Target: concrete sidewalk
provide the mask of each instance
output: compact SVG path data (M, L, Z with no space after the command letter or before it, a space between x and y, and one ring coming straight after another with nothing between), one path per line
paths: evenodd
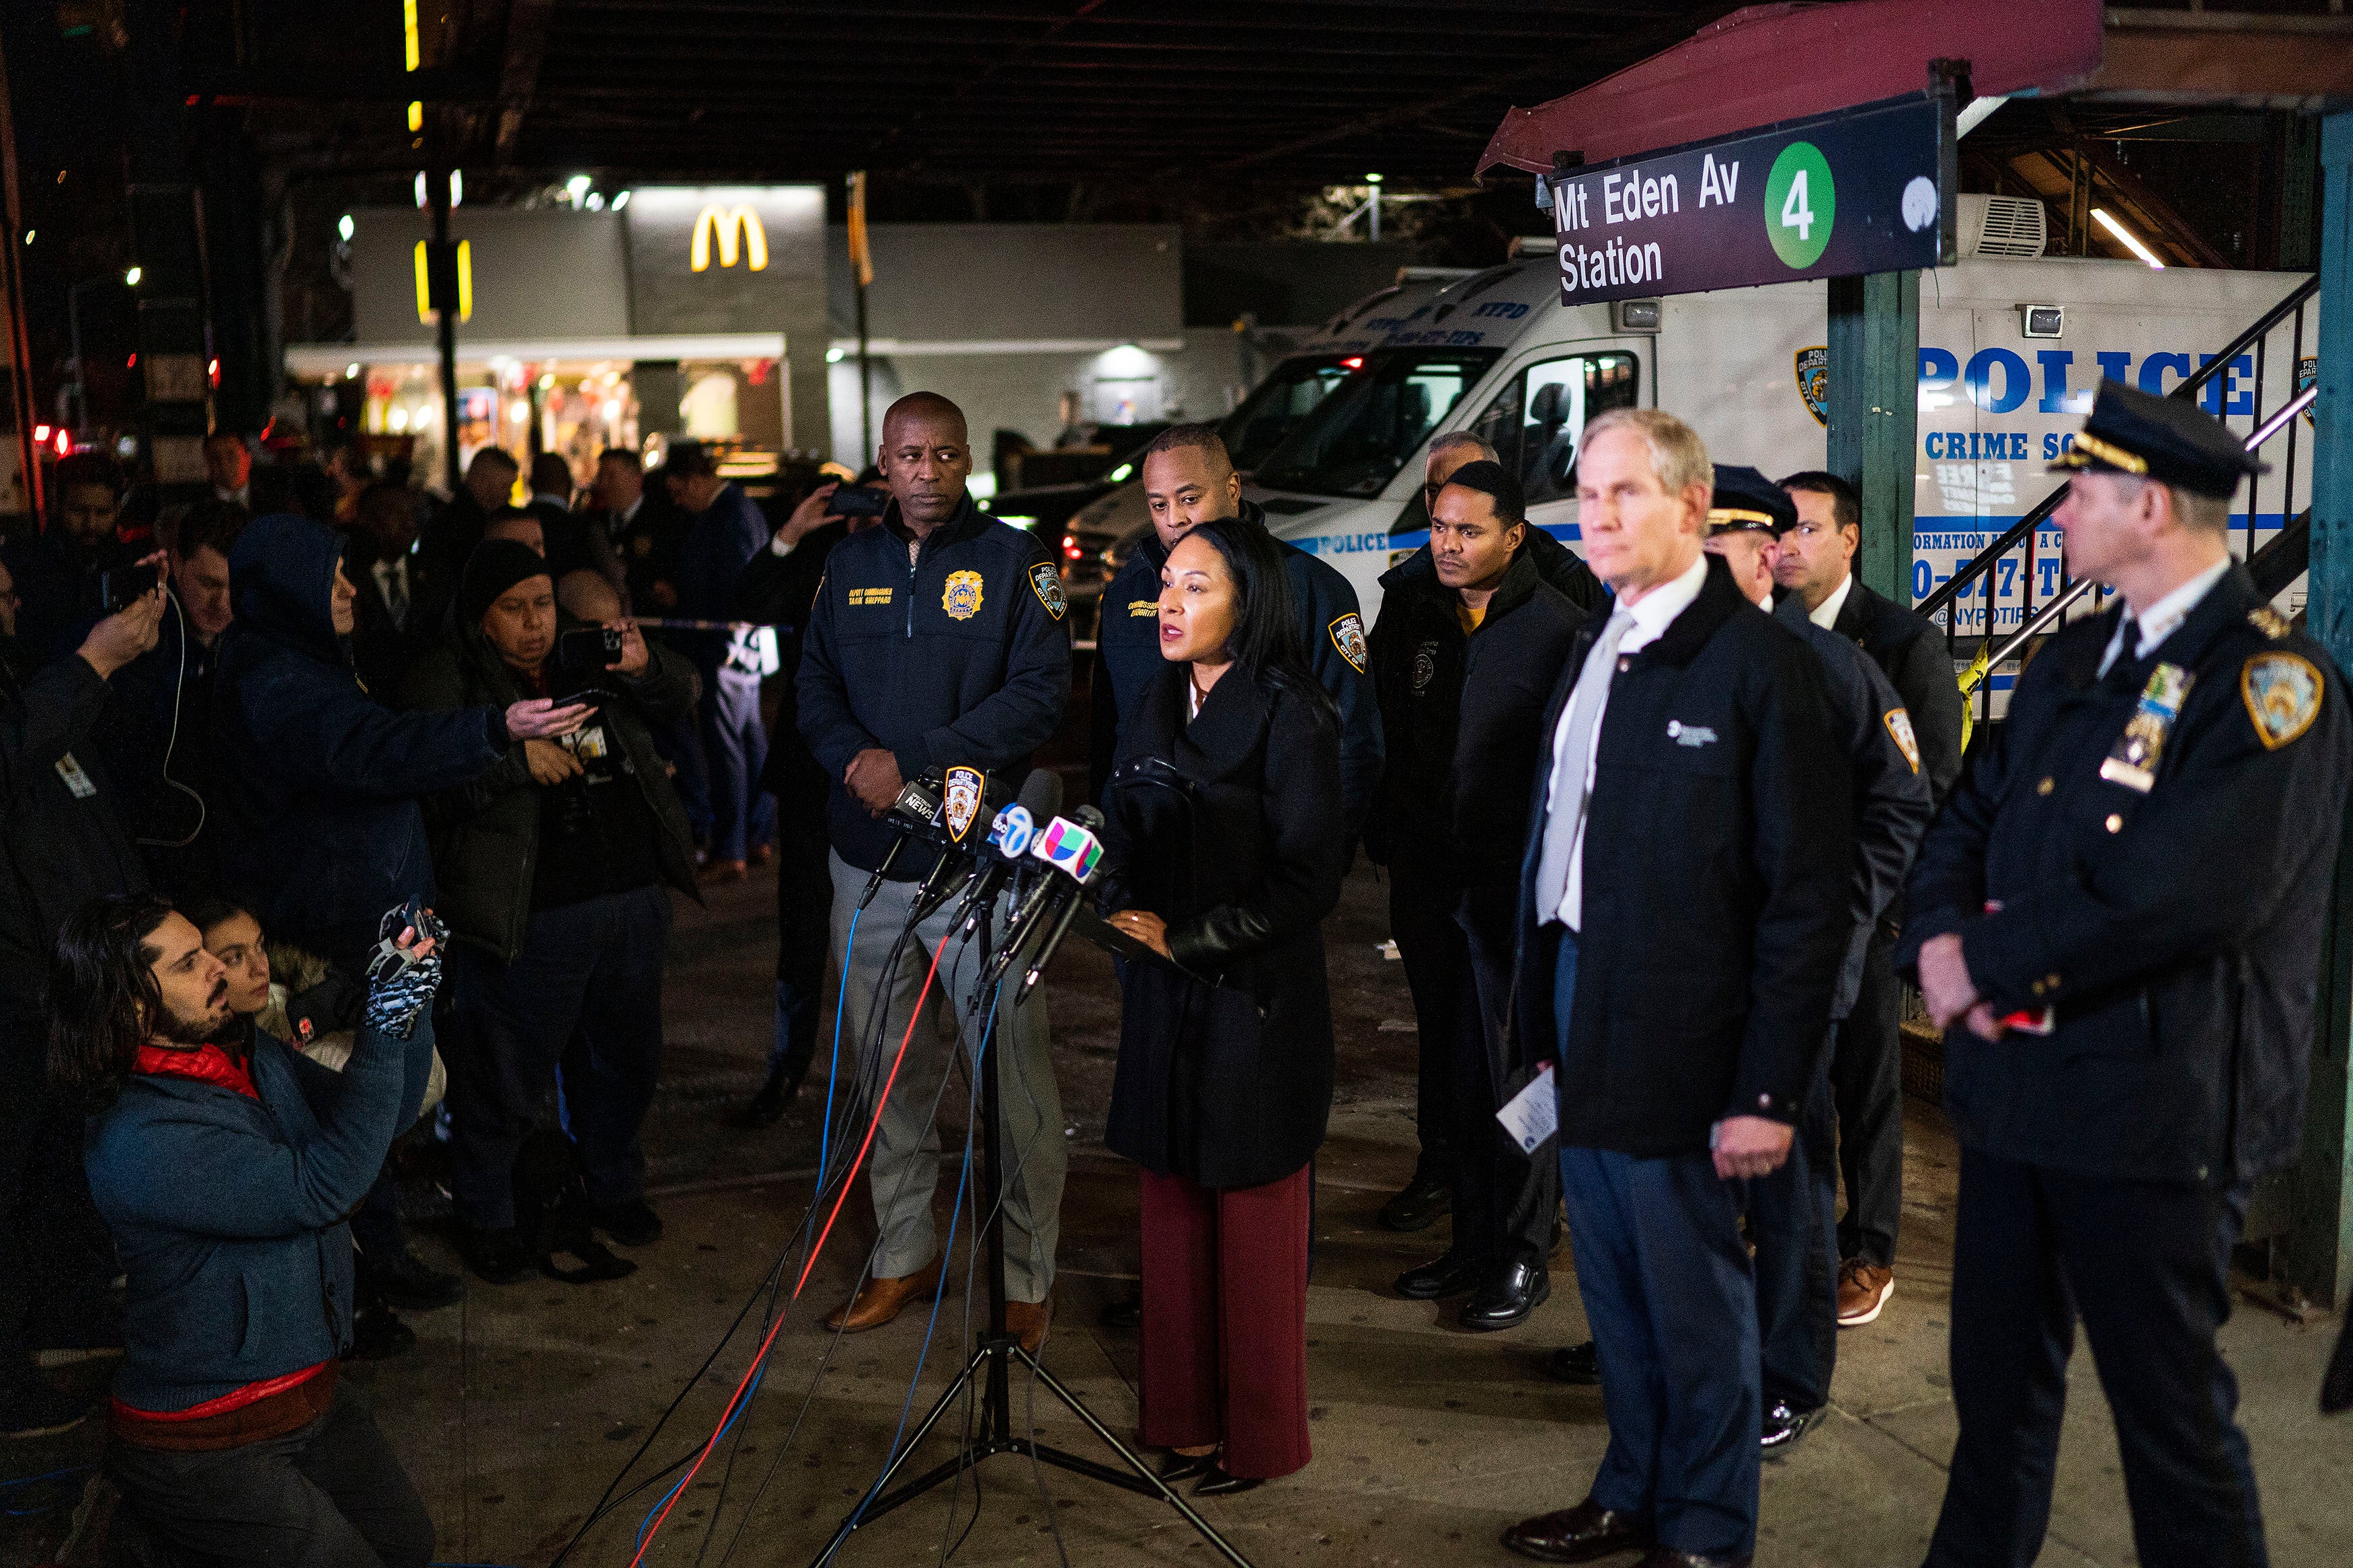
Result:
M681 914L669 984L670 1059L649 1142L667 1232L628 1280L575 1289L552 1281L471 1289L464 1305L409 1317L421 1342L407 1358L353 1369L433 1510L445 1563L547 1564L770 1268L809 1203L823 1083L815 1081L779 1127L754 1134L723 1127L719 1112L756 1083L769 1025L773 884L757 878ZM1303 1473L1202 1510L1255 1563L1406 1564L1516 1562L1495 1542L1506 1523L1579 1500L1606 1440L1599 1392L1552 1384L1540 1370L1549 1350L1586 1336L1566 1253L1556 1260L1553 1299L1521 1330L1482 1336L1454 1330L1443 1308L1391 1295L1394 1273L1443 1248L1445 1224L1415 1237L1377 1230L1372 1215L1411 1169L1412 1045L1402 968L1380 959L1387 891L1361 865L1327 931L1342 1064L1330 1138L1318 1163L1317 1263L1309 1298L1314 1461ZM1912 1568L1933 1526L1954 1431L1944 1348L1956 1150L1939 1114L1910 1105L1905 1226L1896 1292L1878 1324L1841 1335L1835 1415L1765 1473L1760 1564ZM871 1483L892 1438L927 1332L926 1312L836 1343L817 1323L848 1289L872 1233L861 1180L814 1276L785 1324L755 1404L677 1504L648 1563L791 1564L808 1561ZM1049 991L1072 1153L1056 1322L1045 1362L1126 1439L1134 1424L1135 1340L1096 1326L1098 1308L1125 1291L1135 1269L1134 1171L1100 1145L1118 1016L1108 959L1073 945ZM1085 1479L1008 1458L989 1460L974 1484L942 1489L858 1532L843 1562L929 1562L961 1536L960 1563L1054 1563L1059 1542L1072 1564L1208 1563L1216 1558L1171 1510ZM2353 1555L2353 1423L2320 1421L2314 1397L2336 1324L2303 1329L2244 1307L2225 1333L2243 1389L2275 1564L2316 1568ZM2112 1431L2087 1351L2077 1355L2047 1564L2134 1563ZM708 1436L755 1342L739 1331L630 1479L647 1476ZM961 1232L955 1289L942 1304L912 1412L917 1417L965 1358ZM570 1561L617 1566L667 1479L612 1511ZM1042 1389L1033 1409L1040 1437L1086 1458L1111 1456ZM943 1134L960 1149L966 1092L959 1078L944 1096ZM935 1434L910 1475L953 1451ZM452 1268L455 1256L428 1230L419 1247ZM1027 1421L1026 1387L1016 1382L1015 1420Z

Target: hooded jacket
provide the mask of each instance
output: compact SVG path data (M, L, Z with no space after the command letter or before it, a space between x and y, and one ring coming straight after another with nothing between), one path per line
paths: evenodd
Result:
M417 797L476 780L505 753L509 741L501 710L476 707L443 713L395 713L365 690L355 674L347 637L333 631L330 597L345 542L330 527L283 512L259 519L241 534L230 554L233 625L223 637L215 688L216 813L222 877L228 891L274 934L350 965L372 944L382 911L408 899L434 896L430 858Z
M540 842L541 795L519 741L480 777L424 802L442 901L438 909L455 936L512 964L522 951L531 910ZM659 831L654 858L664 881L699 901L688 821L647 726L669 726L692 710L696 680L681 654L649 645L647 670L634 678L608 669L598 679L628 700L603 705L590 722L606 730L624 757ZM480 703L501 707L529 695L475 625L451 628L425 654L404 683L400 699L409 709L448 711ZM558 610L558 635L582 624Z

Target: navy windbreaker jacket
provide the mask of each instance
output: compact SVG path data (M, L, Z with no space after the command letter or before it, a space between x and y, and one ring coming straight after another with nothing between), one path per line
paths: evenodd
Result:
M834 848L849 865L870 871L881 866L897 835L851 797L843 780L849 763L862 750L892 751L905 780L960 763L982 769L1011 789L1018 785L1035 750L1051 736L1061 721L1071 680L1067 609L1055 561L1044 542L982 513L967 495L955 513L923 540L914 553L894 501L879 525L850 534L830 551L805 638L797 690L801 734L828 779L828 826ZM935 857L909 853L892 866L893 879L922 878Z

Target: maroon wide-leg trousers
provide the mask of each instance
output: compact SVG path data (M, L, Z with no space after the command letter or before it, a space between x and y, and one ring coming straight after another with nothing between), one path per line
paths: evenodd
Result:
M1142 1173L1142 1438L1148 1444L1174 1447L1224 1445L1223 1468L1240 1478L1270 1479L1295 1472L1311 1459L1306 1389L1305 1300L1310 1223L1309 1172L1303 1169L1278 1181L1252 1187L1211 1189L1179 1176Z

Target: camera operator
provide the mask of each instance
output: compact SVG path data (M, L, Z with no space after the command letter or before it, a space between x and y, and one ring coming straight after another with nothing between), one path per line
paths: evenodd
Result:
M1069 696L1070 648L1060 577L1044 542L979 510L965 487L973 462L963 412L940 395L919 392L899 399L885 414L880 463L892 499L880 521L837 544L811 616L797 687L801 732L828 776L834 964L845 974L846 1036L858 1056L858 1081L876 1088L920 998L924 966L954 933L952 909L917 924L884 993L882 1021L869 1004L913 910L915 882L934 867L931 853L900 854L873 904L858 913L866 881L892 852L894 831L881 820L908 778L961 763L1018 779L1059 723ZM1006 1071L1000 1132L1017 1167L1005 1195L1008 1322L1034 1352L1045 1337L1066 1154L1042 996L997 1015L994 1040ZM829 1331L877 1328L938 1289L943 1271L932 1214L939 1173L939 1141L921 1083L939 1077L931 1039L916 1030L893 1095L881 1109L868 1174L881 1234L869 1280L826 1321ZM978 1048L987 1019L963 1018L965 1046ZM938 971L954 987L955 964L944 954Z
M831 550L852 531L879 521L877 516L837 514L830 508L842 486L834 480L819 486L802 500L739 576L729 611L735 619L775 626L780 663L780 701L758 787L776 801L779 857L777 881L778 940L774 1032L764 1083L733 1118L738 1125L769 1127L781 1118L813 1061L818 1043L828 941L826 924L832 899L824 812L830 781L799 733L795 690L806 629Z
M142 890L147 874L114 809L114 785L88 742L117 671L154 645L164 600L159 589L94 626L77 653L26 678L0 659L0 1437L37 1436L71 1426L86 1413L35 1376L34 1352L70 1348L100 1349L111 1334L112 1260L77 1245L75 1219L89 1213L76 1163L57 1156L79 1146L78 1130L52 1101L44 1068L47 1026L37 1003L58 932L69 917L95 895Z
M512 1184L516 1159L562 1065L565 1121L584 1166L592 1223L626 1247L657 1240L661 1223L643 1199L644 1157L638 1135L655 1088L661 1049L661 973L672 917L668 885L696 897L688 825L646 729L690 709L694 677L679 656L651 648L630 622L584 626L558 609L547 563L521 543L491 539L469 561L457 602L458 623L410 673L402 698L414 710L446 710L585 690L595 710L575 735L516 741L484 775L427 802L442 907L458 944L451 957L450 1102L461 1251L476 1275L493 1284L514 1283L537 1268L517 1233ZM554 658L559 638L570 638L571 661Z
M433 920L400 910L387 917L365 1015L349 1064L338 1075L234 1016L227 974L190 921L149 894L99 899L69 920L48 969L50 1071L60 1089L85 1096L91 1109L85 1157L93 1196L115 1236L128 1278L124 1359L114 1379L107 1470L125 1498L114 1523L118 1556L136 1559L138 1538L216 1560L421 1568L433 1555L431 1519L356 1390L339 1384L339 1353L351 1342L353 1247L343 1216L366 1194L395 1131L417 1112L432 1054L431 1002L439 963Z

